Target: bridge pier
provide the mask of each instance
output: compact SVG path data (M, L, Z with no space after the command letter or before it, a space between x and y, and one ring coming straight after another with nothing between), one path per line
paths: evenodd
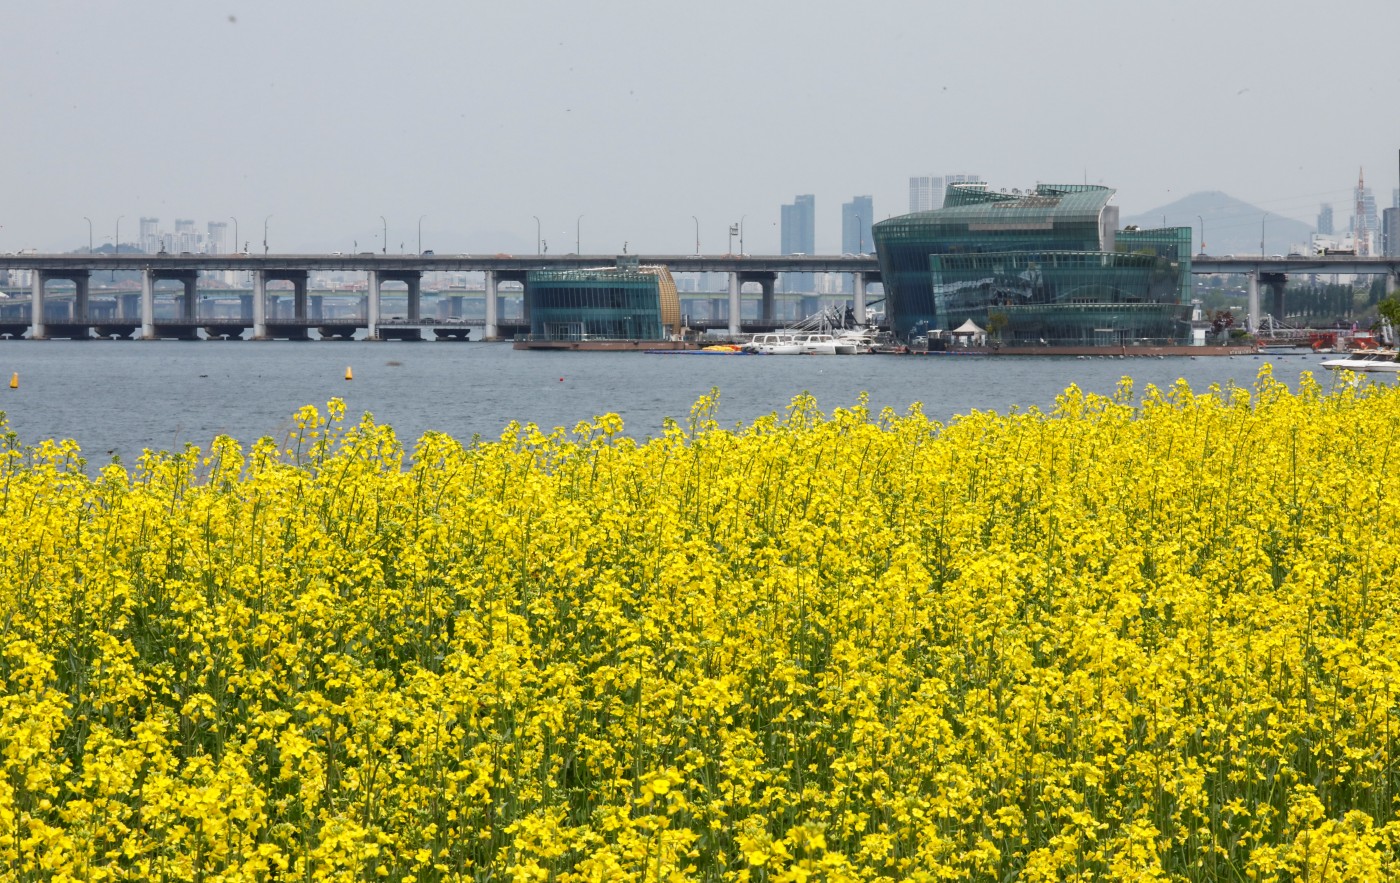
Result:
M1247 308L1245 330L1251 334L1257 333L1260 319L1259 276L1258 271L1248 271L1247 276Z
M31 277L31 311L30 340L43 340L49 337L46 316L46 286L49 281L56 280L72 281L75 286L75 296L66 324L69 328L80 328L82 332L68 331L75 334L75 339L86 339L89 335L86 329L89 318L89 290L90 270L55 271L33 270Z
M44 307L44 271L36 270L31 273L31 311L30 340L42 340L46 339Z
M367 272L368 280L368 301L366 310L367 340L380 340L378 328L380 320L380 278L379 271L371 269Z
M762 322L771 323L775 322L775 295L777 274L772 272L751 272L739 272L739 288L742 302L742 288L745 283L756 283L760 286L761 296L759 317ZM743 318L740 313L740 326Z
M152 340L157 339L154 321L154 270L147 268L142 271L141 278L141 325L140 340Z
M198 271L173 271L152 269L145 271L151 275L153 291L155 282L166 280L180 281L184 290L180 300L180 318L184 321L193 322L198 319L198 296L197 291Z
M293 316L295 321L304 324L308 321L309 316L308 309L308 284L305 278L298 280L294 280Z
M289 330L284 323L281 330L290 340L309 340L309 319L307 309L309 271L299 270L267 269L253 271L253 329L252 340L269 340L274 336L271 326L275 326L279 317L285 324L288 318L278 310L272 308L269 298L267 284L273 281L291 282L293 289L293 308L290 322L294 327Z
M196 321L198 317L197 272L181 280L185 289L181 299L181 318L187 321Z
M729 272L728 304L728 334L732 337L736 337L740 334L741 322L741 294L742 280L739 272Z
M867 297L866 284L866 274L860 272L852 273L853 279L853 314L855 323L862 326L866 321L866 301Z
M126 321L139 320L140 314L140 305L141 295L132 293L123 293L116 296L117 307L116 312L116 319Z
M376 278L376 291L383 282L390 281L404 282L407 287L407 301L406 316L409 323L421 322L421 299L420 294L422 273L418 271L394 270L373 271ZM406 334L404 328L395 330L394 339L421 339L421 331L416 330L411 334ZM376 314L376 327L381 318Z
M257 269L253 274L252 316L253 330L251 339L260 341L268 339L267 332L266 309L266 284L267 280L266 271Z
M518 282L526 286L528 282L528 270L484 270L486 293L485 306L486 314L482 340L500 340L500 323L504 311L503 297L500 293L499 285L504 282ZM530 326L530 299L527 290L522 299L523 321L528 330Z
M1287 279L1286 274L1280 273L1260 273L1260 281L1269 288L1271 307L1270 313L1276 321L1283 321L1285 314L1284 292Z
M76 288L73 320L77 324L86 326L90 319L89 297L90 293L90 271L79 271L72 274L71 279L74 283ZM83 337L88 336L85 331Z
M499 334L499 303L497 285L497 277L495 271L488 270L484 272L485 280L485 323L483 331L483 339L493 341L497 339Z

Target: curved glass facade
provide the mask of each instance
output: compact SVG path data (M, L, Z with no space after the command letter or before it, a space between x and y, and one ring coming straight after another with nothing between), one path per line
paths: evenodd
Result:
M678 292L668 268L661 266L633 266L613 268L529 272L525 285L525 298L529 312L532 338L547 340L614 339L621 340L664 340L679 334L681 318Z
M968 318L1013 343L1083 344L1184 341L1188 336L1186 294L1189 290L1191 229L1116 230L1116 212L1107 205L1115 191L1096 185L1042 185L1027 193L1002 193L975 186L955 185L949 189L943 208L889 219L876 224L873 231L892 329L900 337L956 328Z

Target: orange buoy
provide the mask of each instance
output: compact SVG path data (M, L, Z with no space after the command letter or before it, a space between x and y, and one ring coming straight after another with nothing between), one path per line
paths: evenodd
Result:
M12 374L9 386L12 389L17 389L19 384L18 372Z
M347 366L344 377L348 381L353 380L353 373L351 367Z

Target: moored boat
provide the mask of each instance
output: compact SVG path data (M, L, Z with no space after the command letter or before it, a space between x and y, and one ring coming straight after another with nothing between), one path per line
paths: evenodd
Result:
M842 353L835 338L830 333L822 332L800 332L793 336L799 348L799 354L808 355L825 355L848 354L854 353L854 347L843 347L847 353Z
M755 334L745 346L746 351L766 354L789 355L797 354L844 355L870 353L875 349L875 331L872 327L852 324L837 311L828 310L810 316L789 327L770 332Z
M1321 366L1333 369L1377 373L1400 373L1400 353L1395 350L1365 350L1347 353L1338 358L1324 360Z
M773 355L793 355L801 353L801 348L792 332L780 331L756 334L742 346L746 352Z

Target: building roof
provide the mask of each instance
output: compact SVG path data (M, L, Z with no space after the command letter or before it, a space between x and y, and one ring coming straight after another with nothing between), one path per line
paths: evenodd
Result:
M1100 213L1116 193L1114 189L1098 185L1039 185L1032 191L1010 193L989 190L984 187L953 184L948 189L943 208L900 216L880 222L876 227L962 226L971 233L1005 230L1052 229L1063 224L1076 222L1097 224Z

